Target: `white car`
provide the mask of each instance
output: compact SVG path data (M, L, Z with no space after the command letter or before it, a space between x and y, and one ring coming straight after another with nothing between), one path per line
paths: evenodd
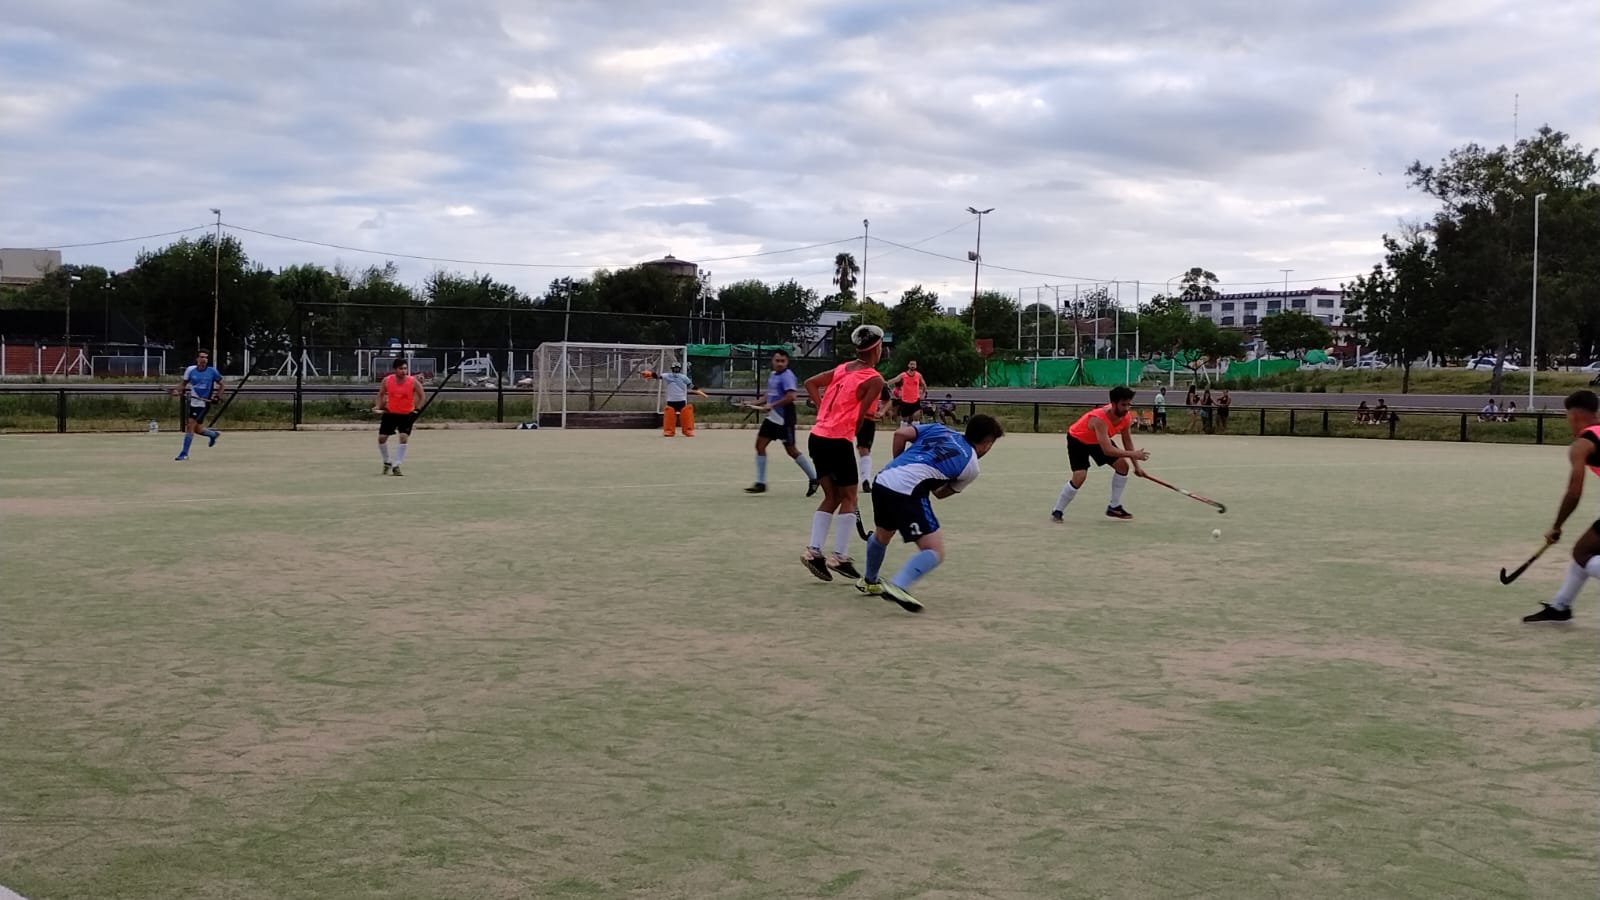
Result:
M1600 361L1596 361L1578 369L1579 372L1590 374L1600 374Z
M1465 364L1465 368L1476 370L1481 369L1493 369L1495 365L1495 359L1490 357L1480 357L1468 360ZM1520 367L1504 360L1501 364L1502 371L1512 371L1510 372L1520 371Z

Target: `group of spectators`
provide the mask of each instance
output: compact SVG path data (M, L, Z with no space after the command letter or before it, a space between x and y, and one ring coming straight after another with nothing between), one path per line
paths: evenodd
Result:
M1515 420L1518 412L1517 404L1512 400L1502 405L1498 403L1491 397L1478 414L1478 422L1510 422Z
M1355 424L1368 425L1385 424L1395 418L1395 414L1386 404L1385 399L1379 398L1374 406L1369 406L1365 400L1361 401L1357 408L1354 420Z
M1185 400L1187 415L1186 433L1193 433L1198 427L1208 434L1226 431L1232 403L1231 391L1224 387L1215 397L1209 387L1202 389L1191 383L1187 389ZM1152 400L1153 415L1148 427L1154 431L1168 431L1167 401L1164 387L1158 386Z

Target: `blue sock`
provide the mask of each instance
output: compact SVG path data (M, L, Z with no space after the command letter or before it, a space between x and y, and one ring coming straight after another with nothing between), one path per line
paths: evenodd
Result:
M910 558L906 562L891 580L894 585L903 589L908 589L913 583L927 574L939 565L939 558L935 551L924 549L919 551Z
M876 582L880 580L881 569L886 555L887 545L879 542L875 532L869 535L866 550L866 567L864 573L865 580L869 582Z
M202 434L209 439L217 437L219 433L213 429L208 428L203 430Z
M182 448L179 455L187 455L191 446L193 435L189 432L185 432L183 436Z
M756 483L761 484L765 484L766 480L766 465L767 459L765 455L756 455Z

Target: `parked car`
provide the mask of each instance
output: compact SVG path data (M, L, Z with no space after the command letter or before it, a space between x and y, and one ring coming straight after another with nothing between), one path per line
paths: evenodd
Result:
M1579 372L1595 374L1600 374L1600 361L1596 361L1578 369Z
M1481 369L1488 369L1492 370L1495 366L1496 360L1491 357L1479 357L1468 360L1465 364L1465 368L1476 370ZM1520 371L1520 367L1508 361L1502 361L1501 366L1502 370L1511 372Z

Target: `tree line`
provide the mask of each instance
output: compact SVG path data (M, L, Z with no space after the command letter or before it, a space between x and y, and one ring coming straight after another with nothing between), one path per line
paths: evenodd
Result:
M874 323L896 336L895 359L916 358L929 379L949 385L970 382L984 367L973 338L990 340L1002 355L1054 353L1057 329L1071 334L1082 321L1119 317L1122 335L1138 333L1137 342L1119 341L1119 356L1175 360L1194 369L1244 355L1245 332L1190 313L1190 303L1218 297L1216 274L1197 265L1180 277L1178 291L1123 310L1103 284L1076 290L1071 301L1027 304L999 291L982 291L958 315L945 312L936 293L916 284L890 303L856 295L861 267L849 252L835 256L832 292L823 295L792 280L776 284L750 279L713 287L708 272L690 280L644 265L554 279L538 297L484 274L435 271L418 287L401 284L394 264L355 269L301 263L273 271L250 259L237 237L185 239L139 255L132 269L114 274L94 266L65 266L26 288L0 290L0 307L81 310L86 315L120 313L152 339L184 350L210 343L213 281L220 274L219 345L264 353L291 348L302 328L308 346L381 347L394 338L435 346L520 347L561 339L638 343L792 343L809 336L823 311L851 312L850 324ZM1534 211L1539 210L1537 362L1575 355L1587 361L1600 346L1600 197L1595 154L1546 126L1512 147L1463 146L1433 166L1415 162L1406 170L1411 185L1440 203L1433 217L1382 236L1384 260L1346 286L1346 324L1363 344L1404 366L1408 388L1411 362L1425 356L1491 355L1498 360L1526 350L1533 278ZM1298 357L1334 342L1332 332L1314 316L1288 310L1262 317L1254 332L1274 354ZM840 357L849 328L835 334Z

